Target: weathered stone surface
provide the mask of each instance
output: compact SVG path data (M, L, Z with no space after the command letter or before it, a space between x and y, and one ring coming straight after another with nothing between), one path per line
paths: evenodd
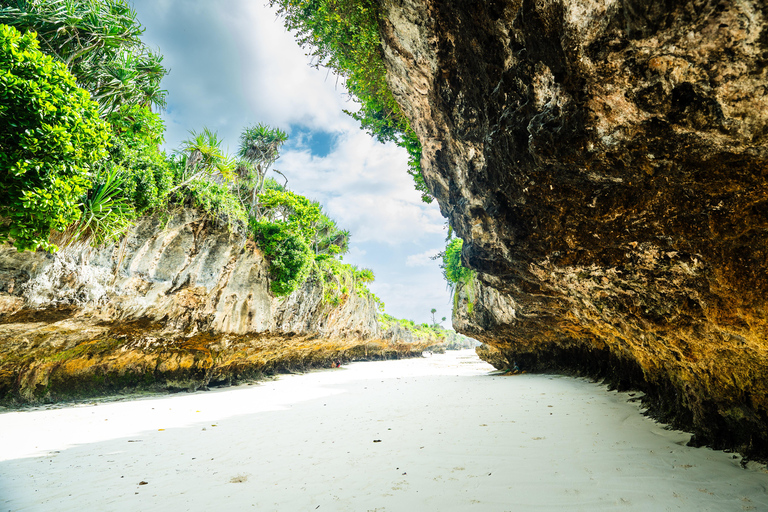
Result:
M0 400L23 402L43 401L137 389L195 389L281 371L299 370L314 366L329 366L337 360L418 355L435 341L406 338L401 333L381 332L377 321L378 311L374 300L351 293L342 297L338 305L324 303L322 285L311 280L288 297L276 298L269 293L268 265L256 245L232 234L195 210L178 210L167 218L153 217L143 218L118 245L99 249L72 246L53 256L45 253L20 253L10 247L0 247Z
M423 145L423 175L464 244L463 261L479 272L479 279L461 298L473 308L456 311L454 326L500 350L507 359L536 369L561 368L610 375L620 383L644 388L661 415L695 430L697 442L737 449L756 457L768 457L768 75L768 4L761 0L642 1L638 0L499 0L489 2L386 0L382 30L389 83Z

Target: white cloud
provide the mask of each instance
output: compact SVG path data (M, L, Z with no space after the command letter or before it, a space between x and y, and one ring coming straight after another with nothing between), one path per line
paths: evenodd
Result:
M326 131L339 131L351 128L355 124L343 113L343 109L357 110L357 105L345 99L344 82L325 70L312 67L305 51L296 44L294 37L283 28L282 20L278 19L273 9L252 0L238 0L233 7L222 11L223 22L235 39L240 63L241 87L251 109L259 121L275 125L301 124Z
M211 2L207 0L133 0L141 21L147 29L142 39L165 56L164 63L171 71L162 84L169 92L168 109L162 114L167 123L166 148L175 149L191 130L199 130L204 126L217 131L232 151L236 148L239 134L244 126L260 122L287 129L291 124L302 124L310 128L333 132L353 129L356 122L343 113L343 109L357 110L356 104L348 100L343 84L325 70L311 67L309 59L277 18L274 10L261 3L250 0L230 0L226 2Z
M327 213L342 227L351 231L356 242L374 241L395 244L419 241L424 235L442 233L444 222L436 203L430 204L423 203L407 172L407 156L404 150L392 144L382 145L361 131L356 129L342 134L331 152L325 157L314 156L307 150L287 151L275 166L289 178L289 187L297 192L310 196L323 204Z
M405 264L408 267L429 267L439 265L437 261L432 258L439 253L443 249L431 249L420 253L411 255L407 257Z
M294 133L275 167L288 176L290 189L323 203L326 213L351 233L351 248L344 261L372 268L378 278L371 288L386 302L388 313L426 323L432 306L440 310L439 316L449 316L450 300L437 266L406 267L404 263L417 253L439 245L444 237L444 221L436 204L423 204L407 171L407 152L393 144L381 144L369 137L343 110L357 108L344 91L343 84L325 70L314 69L272 9L252 0L133 0L141 21L148 28L144 38L151 47L158 48L171 72L162 84L168 91L169 106L163 116L167 123L166 148L175 149L191 130L199 130L204 126L217 131L232 154L237 148L239 134L246 125L261 122L287 130L296 127L330 135L334 144L324 157L311 154L311 138L305 133Z

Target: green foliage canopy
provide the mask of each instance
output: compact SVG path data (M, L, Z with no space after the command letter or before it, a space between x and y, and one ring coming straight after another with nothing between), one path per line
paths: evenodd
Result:
M107 125L100 120L97 104L90 100L88 93L77 86L73 77L63 64L42 53L34 33L21 34L12 27L0 24L0 185L0 217L0 242L12 241L18 250L56 249L49 241L50 230L63 231L80 217L80 199L90 185L89 172L96 163L105 157L109 133Z
M76 78L79 85L90 92L93 99L97 101L103 111L109 112L125 104L165 107L166 92L160 88L160 82L168 72L162 65L163 56L148 50L139 37L144 31L136 18L136 13L127 0L0 0L0 23L14 26L22 32L35 31L41 41L42 50L64 64Z
M466 283L472 279L473 275L473 271L463 266L461 262L461 254L463 243L462 238L452 238L449 242L445 250L442 254L442 262L441 266L444 277L449 284L453 286L459 283Z
M345 84L350 94L360 102L360 109L355 113L346 112L361 123L361 127L382 142L392 141L405 148L409 154L408 172L414 178L416 189L421 192L423 201L431 203L432 197L424 180L420 164L421 146L386 82L386 69L382 58L379 28L380 6L376 0L270 0L271 7L277 5L279 14L284 17L286 28L294 32L300 45L310 50L310 56L314 58L315 65L327 67L345 79Z
M271 290L276 295L287 295L303 284L309 275L313 258L313 253L301 231L296 224L262 219L253 223L253 228L256 240L270 262L270 270L272 277Z
M121 106L109 114L106 119L112 127L109 151L110 161L124 169L124 180L121 187L125 196L129 198L137 213L141 214L152 209L164 207L171 189L176 181L177 168L158 147L163 143L164 123L158 114L152 112L145 106L128 104Z

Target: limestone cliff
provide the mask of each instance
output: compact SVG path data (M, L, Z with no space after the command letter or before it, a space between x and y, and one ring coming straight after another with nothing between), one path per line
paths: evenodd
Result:
M381 30L390 86L423 144L423 173L443 212L464 242L463 261L478 272L478 280L460 293L460 305L453 320L456 328L498 349L505 359L535 369L563 368L608 376L621 384L643 388L659 415L695 430L695 442L736 449L755 457L768 458L768 83L768 4L762 0L496 0L484 2L417 0L385 0Z
M195 210L179 210L169 215L143 218L118 245L103 248L71 247L57 254L21 253L6 245L0 249L0 401L42 401L136 389L194 389L280 371L330 364L337 359L388 357L418 354L429 344L379 330L377 306L369 296L343 295L337 305L324 303L322 285L311 279L289 297L275 298L269 292L268 265L254 243L234 234Z

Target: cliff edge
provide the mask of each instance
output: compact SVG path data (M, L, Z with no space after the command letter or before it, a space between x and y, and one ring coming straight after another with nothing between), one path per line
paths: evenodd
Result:
M496 348L502 360L534 370L561 369L608 377L619 385L642 388L658 416L695 431L694 442L735 449L755 458L768 458L768 62L768 4L759 0L644 1L638 0L553 1L505 0L484 2L384 0L381 28L388 82L422 144L422 169L427 183L458 235L464 239L463 262L478 272L477 279L459 291L454 327Z
M0 247L0 400L9 403L40 402L134 390L197 389L283 371L300 370L315 366L330 366L337 361L418 355L434 341L407 338L379 329L377 304L368 294L345 293L333 302L326 301L322 282L310 278L302 287L286 297L274 297L270 292L269 267L257 245L194 209L179 209L164 216L143 217L118 244L100 249L75 245L55 254L20 252L9 246Z

